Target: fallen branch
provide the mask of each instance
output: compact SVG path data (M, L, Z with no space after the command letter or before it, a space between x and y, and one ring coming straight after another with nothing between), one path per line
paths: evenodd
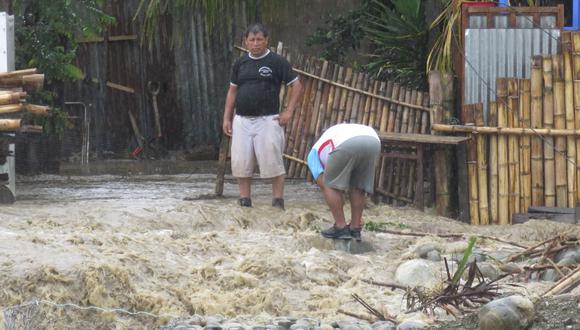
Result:
M397 235L414 236L418 237L431 236L435 236L443 238L467 238L467 234L457 234L453 233L449 234L439 234L416 232L405 232L393 230L381 229L376 229L377 232L393 234ZM515 242L509 241L499 238L492 236L485 235L469 234L470 237L475 236L481 238L493 240L504 243L512 245L524 249L528 249L528 247Z
M405 291L407 291L408 287L393 283L390 283L380 282L372 280L362 279L362 281L366 283L384 287L387 287L395 289L399 289Z
M337 312L345 315L359 319L364 320L372 324L373 323L377 321L377 319L369 315L362 315L347 311L346 311L342 309L338 309Z
M557 236L544 241L526 249L526 250L523 251L514 255L513 255L507 259L507 262L510 262L515 260L520 257L525 255L533 251L537 248L543 245L551 242L559 238L559 236Z

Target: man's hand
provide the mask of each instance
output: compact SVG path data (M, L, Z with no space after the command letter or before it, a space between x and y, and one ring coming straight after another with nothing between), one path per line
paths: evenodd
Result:
M232 135L232 124L231 120L224 120L222 129L224 134L231 137Z
M293 114L287 111L283 111L285 112L280 113L278 117L275 118L275 120L278 120L280 126L284 126L290 122L292 115Z

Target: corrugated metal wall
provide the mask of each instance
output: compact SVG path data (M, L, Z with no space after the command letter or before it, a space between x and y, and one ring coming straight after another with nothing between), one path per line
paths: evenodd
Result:
M154 116L151 95L147 89L147 82L159 82L160 88L157 100L161 118L162 137L160 142L167 149L191 149L197 146L218 145L225 94L227 89L232 56L238 54L233 50L232 31L225 33L219 29L233 29L237 26L245 26L246 22L235 22L239 15L227 14L235 21L220 23L209 33L200 11L191 14L191 20L177 23L167 20L161 23L159 35L151 52L137 40L115 40L114 36L141 36L140 20L132 20L140 0L110 0L107 11L117 19L117 24L106 31L103 41L81 43L76 64L88 75L85 80L70 84L66 87L65 100L84 102L87 106L91 121L91 153L100 157L107 153L121 155L129 153L137 144L128 116L130 110L136 117L142 134L147 138L153 138L155 134ZM108 87L107 82L129 87L134 93ZM71 144L67 147L66 139L62 149L65 157L77 148ZM71 114L77 114L79 110L67 108ZM75 140L75 136L67 136L69 141ZM179 40L172 48L172 39ZM180 36L173 36L174 31Z
M533 55L554 54L559 51L560 37L560 29L555 29L556 19L552 16L541 17L540 28L533 28L533 21L532 16L517 16L516 28L508 28L508 16L495 16L495 28L487 28L487 16L470 16L469 21L469 28L465 30L465 47L464 104L483 103L485 116L487 119L488 107L488 102L495 101L496 79L505 77L524 78L530 78L530 63Z

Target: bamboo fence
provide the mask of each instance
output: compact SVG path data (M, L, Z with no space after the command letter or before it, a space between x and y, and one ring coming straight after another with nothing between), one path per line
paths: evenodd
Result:
M434 124L432 130L444 132L463 132L472 135L472 141L467 144L467 161L469 193L469 211L472 224L510 224L514 213L526 212L530 206L566 207L573 209L580 200L578 189L580 182L580 128L580 32L565 32L562 36L562 54L535 56L531 59L531 79L499 78L496 85L496 102L490 102L486 123L482 117L481 104L464 105L463 110L466 115L464 125L450 125Z
M338 123L356 123L368 125L380 132L413 133L430 134L430 114L428 93L405 87L394 81L377 81L363 73L357 72L352 68L314 58L299 55L293 56L283 47L279 45L275 51L289 58L295 70L299 75L303 88L302 97L289 124L285 126L286 144L284 152L287 163L287 178L306 178L311 181L305 161L311 147L326 129ZM381 157L378 167L376 185L386 201L410 203L414 200L416 181L416 169L414 160L396 159ZM281 97L282 112L287 106L286 90L282 89ZM398 152L414 152L409 147L393 148Z

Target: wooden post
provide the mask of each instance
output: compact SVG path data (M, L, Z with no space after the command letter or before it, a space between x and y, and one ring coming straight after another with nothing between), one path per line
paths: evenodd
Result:
M538 136L533 136L531 140L531 169L532 191L532 205L537 206L544 206L544 191L543 152L543 140ZM532 128L537 129L542 128L542 105L543 101L542 94L543 85L542 78L542 56L534 56L532 61L531 80L531 110L530 117Z
M453 75L434 71L429 72L429 84L430 106L432 110L431 119L433 123L447 123L452 116L453 110ZM451 216L450 204L450 199L451 165L453 161L451 152L448 149L440 148L434 151L433 163L435 175L435 195L437 214L445 216ZM469 209L468 205L458 205L464 212ZM462 189L467 189L467 181L460 182L458 184L466 186ZM433 134L441 134L434 131ZM465 166L462 163L458 166Z
M225 174L226 170L227 157L229 153L230 139L227 135L223 135L220 144L218 157L217 176L215 190L215 196L223 196Z

